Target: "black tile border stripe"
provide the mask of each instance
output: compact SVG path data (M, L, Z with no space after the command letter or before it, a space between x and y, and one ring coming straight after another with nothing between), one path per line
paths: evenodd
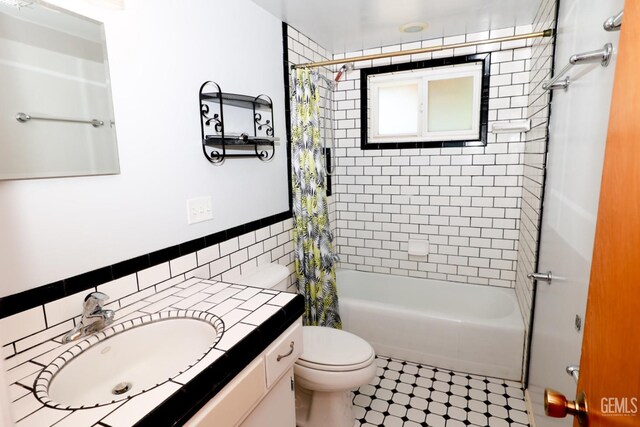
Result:
M0 319L28 310L65 297L129 275L139 271L197 251L205 248L282 221L292 217L291 211L289 210L228 229L139 256L111 265L25 291L0 298Z
M288 24L283 21L282 26L283 52L283 67L284 89L285 119L287 158L288 160L287 165L289 188L289 210L293 211L293 193L291 180L292 178L291 149L291 112L290 99L291 95L290 80L289 50L288 41Z

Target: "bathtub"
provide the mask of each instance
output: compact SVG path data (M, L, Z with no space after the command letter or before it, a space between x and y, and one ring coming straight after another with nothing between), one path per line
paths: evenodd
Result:
M521 377L525 331L514 289L439 281L339 269L337 276L339 307L344 329L365 339L373 346L377 354L451 370L519 381Z

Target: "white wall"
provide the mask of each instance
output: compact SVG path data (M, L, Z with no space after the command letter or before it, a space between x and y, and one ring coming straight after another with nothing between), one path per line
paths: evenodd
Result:
M606 139L615 65L615 56L608 68L603 68L599 65L584 65L574 68L570 74L572 82L568 92L554 91L551 107L549 143L539 266L540 271L552 270L554 279L551 285L540 283L537 289L530 370L530 389L537 426L572 425L571 418L556 420L543 416L542 395L544 387L554 388L570 399L575 398L576 384L565 372L565 366L579 363L583 333L574 329L574 318L577 313L584 318L589 280L597 214L603 158ZM617 49L619 33L607 33L602 28L603 21L623 9L623 0L604 2L586 2L575 0L560 1L556 58L556 71L565 66L570 55L600 48L610 40Z
M105 23L117 129L121 175L111 176L0 182L0 269L3 273L0 296L5 296L287 210L288 200L285 136L281 22L248 0L192 0L185 2L166 0L127 1L124 11L113 11L72 0L55 0L57 4ZM200 141L198 88L206 79L218 82L224 91L248 94L268 94L274 101L276 135L281 138L274 160L268 164L255 159L230 159L222 166L211 166L202 155ZM189 226L186 221L186 199L211 194L214 205L214 221Z

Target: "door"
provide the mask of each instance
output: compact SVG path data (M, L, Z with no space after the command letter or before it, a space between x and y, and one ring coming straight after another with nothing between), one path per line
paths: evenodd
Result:
M620 36L618 61L615 76L603 171L584 332L578 389L586 394L589 427L640 426L640 70L640 1L626 0L624 10L624 22ZM553 405L549 410L559 416L563 409Z

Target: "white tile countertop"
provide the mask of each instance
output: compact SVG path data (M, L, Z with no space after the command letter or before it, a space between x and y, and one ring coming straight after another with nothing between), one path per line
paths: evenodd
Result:
M63 344L62 337L74 324L70 321L54 326L31 337L30 342L33 346L25 349L6 360L13 415L17 427L36 427L51 426L62 427L103 426L107 427L177 425L183 424L290 325L302 315L303 299L295 294L195 278L191 278L154 294L139 292L119 300L114 325L142 316L174 310L198 310L218 316L224 323L224 333L212 349L192 367L150 390L127 399L103 406L71 410L48 407L36 397L33 391L35 379L51 362L79 342ZM79 302L78 313L82 309Z

